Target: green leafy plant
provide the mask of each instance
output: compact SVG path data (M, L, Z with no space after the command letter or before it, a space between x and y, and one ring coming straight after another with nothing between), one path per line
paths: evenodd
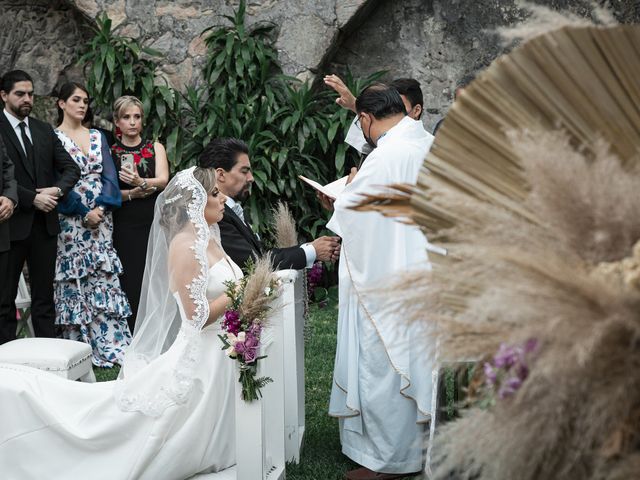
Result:
M297 177L301 174L325 184L344 174L346 167L355 164L357 158L354 153L350 158L342 139L351 119L350 113L337 108L329 91L313 89L310 83L282 75L274 43L274 26L270 24L259 24L250 29L245 26L245 2L241 2L234 16L225 16L230 25L207 29L205 39L208 51L204 73L205 85L198 90L190 88L186 94L188 125L192 140L185 150L191 162L212 138L230 136L241 138L248 144L255 180L254 191L248 202L248 212L254 226L262 236L268 238L272 207L279 200L289 204L301 234L310 239L322 233L329 214L321 209L313 191L302 184Z
M144 47L134 40L114 34L111 29L111 20L104 14L98 17L94 36L87 52L80 60L86 71L89 91L97 108L109 112L114 100L123 93L139 97L144 104L146 123L145 136L160 140L166 144L172 171L176 171L196 163L198 155L214 137L236 137L245 141L249 147L255 181L254 189L247 206L253 225L267 242L271 239L270 226L273 206L280 200L289 204L300 234L309 240L323 233L329 214L321 209L313 190L302 185L297 176L301 174L325 184L347 173L350 167L357 164L358 156L344 144L343 139L352 118L352 113L334 105L335 94L329 90L313 88L311 83L283 75L274 44L274 25L264 23L247 28L245 24L246 3L242 0L234 15L225 17L229 25L209 28L203 32L208 51L203 71L203 84L196 88L189 85L183 95L171 88L159 74L156 63L160 53ZM361 80L354 79L348 72L344 81L355 94L385 73L380 72Z
M177 115L181 108L181 95L169 86L167 82L159 75L155 61L161 54L154 50L143 46L133 39L113 34L111 19L104 13L96 18L95 35L89 44L87 52L79 59L80 65L84 66L87 80L87 87L97 112L110 113L115 100L122 95L134 95L142 101L146 119L144 136L155 139L161 138L165 140L170 161L175 168L180 163L182 135Z

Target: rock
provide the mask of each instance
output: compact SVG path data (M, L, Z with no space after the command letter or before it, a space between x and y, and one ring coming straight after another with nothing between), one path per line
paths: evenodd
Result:
M0 1L1 14L0 19L0 74L13 69L21 69L26 71L33 77L36 94L50 94L58 81L59 74L68 66L75 62L81 53L81 47L91 35L79 12L60 1L33 1L28 3L15 1Z
M527 16L510 0L399 0L385 2L378 0L247 0L247 28L267 22L275 26L276 48L285 74L307 79L332 71L344 73L348 66L356 76L365 76L379 70L389 70L388 79L403 76L414 77L422 83L425 101L425 123L429 128L446 113L461 78L486 66L504 50L493 31L497 27L510 25ZM162 52L158 67L177 89L201 82L201 67L205 63L206 47L201 33L208 27L228 24L222 15L232 15L240 0L156 0L152 2L136 0L35 0L28 2L13 0L0 0L3 15L0 19L0 70L23 68L33 74L37 93L50 93L56 84L73 73L71 67L92 35L89 28L98 14L107 12L117 34L133 38ZM617 19L628 22L639 21L640 15L634 0L612 0ZM538 0L555 8L568 8L584 16L590 12L582 0Z
M106 5L105 11L109 17L112 21L112 29L116 28L126 20L127 18L125 10L125 0L117 0Z
M96 18L99 12L100 12L100 8L95 0L75 0L76 7L88 17L91 18Z
M207 47L204 40L203 36L199 36L194 38L189 45L188 50L188 54L192 57L201 56L205 55L207 51Z

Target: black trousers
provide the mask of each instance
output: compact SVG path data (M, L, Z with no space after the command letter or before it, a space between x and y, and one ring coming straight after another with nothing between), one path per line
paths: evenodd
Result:
M31 291L31 314L35 335L39 337L55 337L55 313L53 284L57 251L57 235L51 236L47 231L44 214L36 211L29 237L23 240L11 241L11 248L8 254L6 273L2 281L2 286L0 290L0 344L15 339L17 326L15 301L20 276L25 260L28 266Z

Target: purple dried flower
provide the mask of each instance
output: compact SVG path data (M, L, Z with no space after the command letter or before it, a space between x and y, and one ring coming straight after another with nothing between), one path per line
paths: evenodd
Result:
M538 347L539 341L535 338L530 338L525 342L524 349L525 353L531 353L535 351Z
M502 343L500 346L498 351L494 357L494 363L497 368L508 368L516 363L518 357L518 353L516 349L506 344Z
M491 363L488 362L484 364L485 383L490 389L490 391L497 391L498 397L502 399L512 396L521 386L528 376L530 371L528 363L532 354L538 349L539 343L537 339L531 338L521 345L512 346L505 344L501 344Z
M227 310L224 315L223 326L224 330L235 335L237 335L240 329L241 324L240 319L240 314L235 310Z
M490 363L486 362L484 364L484 372L487 382L489 385L493 385L496 383L497 379L497 373L493 366Z
M519 389L522 384L522 380L517 377L510 377L503 382L499 390L498 394L499 398L503 399L507 397L511 396Z

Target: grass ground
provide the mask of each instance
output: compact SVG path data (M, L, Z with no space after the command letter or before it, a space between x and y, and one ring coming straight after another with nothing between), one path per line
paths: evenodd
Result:
M332 381L332 376L336 342L337 305L335 300L330 300L324 309L312 304L310 311L305 355L306 393L306 428L304 444L301 460L298 465L289 464L286 471L288 480L342 480L345 471L358 467L341 453L338 429L338 420L328 416L328 404ZM115 379L119 369L108 369L94 368L97 380L104 381Z

